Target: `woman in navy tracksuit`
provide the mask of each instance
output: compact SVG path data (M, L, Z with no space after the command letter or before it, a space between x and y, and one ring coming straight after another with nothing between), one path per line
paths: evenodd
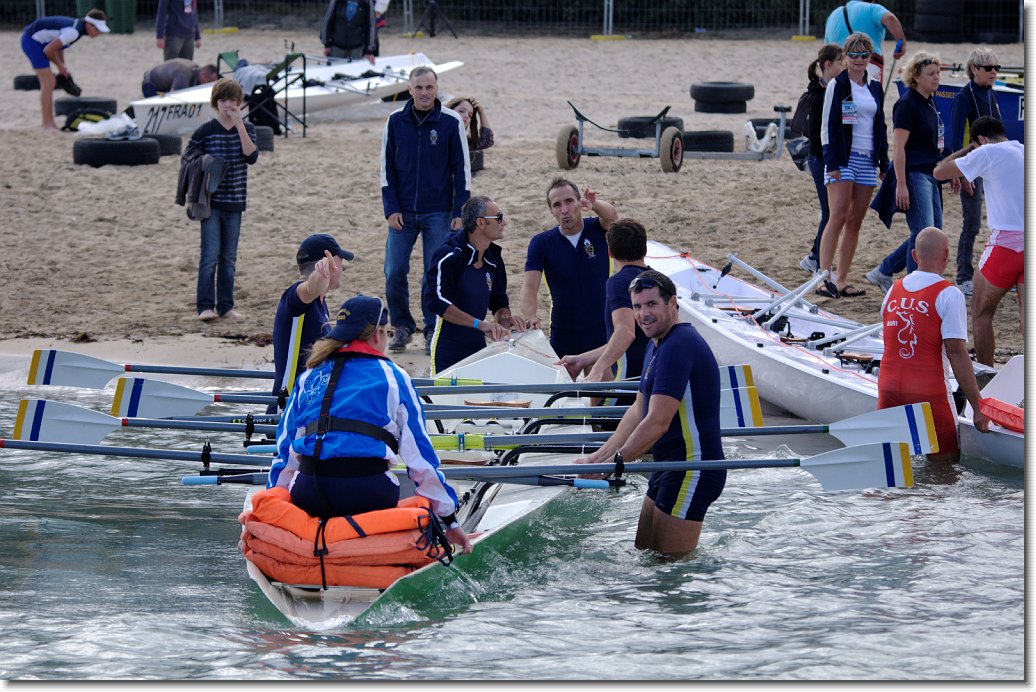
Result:
M825 281L817 293L831 297L856 297L865 293L849 284L848 276L858 240L859 230L877 183L878 171L886 168L889 162L886 124L882 107L884 99L881 84L868 78L867 67L873 46L870 37L855 32L847 38L843 46L848 59L846 71L827 84L825 95L821 134L830 212L830 220L822 235L820 251L820 270L831 270L836 246L839 250L837 274Z

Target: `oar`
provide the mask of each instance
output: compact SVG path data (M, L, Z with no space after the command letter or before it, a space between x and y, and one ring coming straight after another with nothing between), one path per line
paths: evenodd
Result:
M201 462L206 464L210 462L236 465L263 466L264 458L254 456L211 452L205 449L199 452L116 446L27 441L0 438L0 449L45 451L94 455ZM265 465L269 466L270 458Z
M913 454L919 455L938 452L930 404L923 402L869 412L826 425L820 424L720 428L720 435L726 437L745 437L802 434L829 434L847 446L859 445L879 441L903 441L908 443ZM611 435L610 431L598 433L571 434L490 435L478 433L436 434L430 436L434 448L441 451L504 450L527 445L573 445L579 443L593 444L606 442Z
M36 399L24 399L19 402L12 439L19 440L98 444L110 433L123 427L195 430L214 432L276 434L277 425L215 422L202 419L186 420L136 418L117 418L98 411L67 403Z
M138 378L119 378L111 412L116 417L175 418L194 415L206 406L218 402L265 404L276 403L277 397L260 394L203 392L198 390L157 380ZM566 416L597 417L623 415L627 406L524 408L447 406L431 404L424 407L426 419L437 420L479 418L504 419ZM730 427L762 424L761 406L755 386L744 386L733 389L721 389L721 424ZM736 374L732 368L724 368L730 378L723 381L745 382L745 373Z
M569 474L649 474L665 471L718 470L798 467L810 472L828 491L886 487L911 487L913 483L909 449L906 443L874 443L843 448L808 457L704 461L659 461L624 464L621 470L613 463L510 466L454 467L440 468L447 478L481 481L506 482L510 478L526 478L530 476Z
M31 385L54 385L101 389L113 378L127 372L246 378L272 380L276 376L273 370L261 370L202 368L166 365L120 364L73 352L52 349L34 350L27 383ZM450 378L414 379L415 384L440 385L462 384L467 385L481 384L482 380Z
M592 479L552 476L528 476L504 479L500 482L512 484L543 486L564 486L589 489L604 489L621 487L625 485L625 481L621 479ZM181 478L181 484L188 486L201 486L231 484L266 485L268 481L268 473L260 472L224 475L187 476Z
M134 364L118 364L90 356L61 350L34 350L27 383L33 385L57 385L90 388L104 388L111 379L125 372L155 373L264 379L274 379L274 372L257 370L205 368Z

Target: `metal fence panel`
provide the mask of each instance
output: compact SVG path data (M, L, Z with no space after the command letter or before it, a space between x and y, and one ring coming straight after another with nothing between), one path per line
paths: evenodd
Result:
M842 4L841 0L726 0L531 0L436 0L438 32L448 31L440 17L445 16L457 32L469 35L510 35L583 37L607 30L606 9L611 10L611 30L616 34L647 38L672 36L729 37L770 32L798 33L801 6L808 4L810 34L820 37L828 14ZM295 29L317 26L326 6L326 0L223 0L223 25L247 28ZM962 0L961 42L1002 42L1019 40L1021 25L1021 0ZM25 0L0 0L0 27L19 29L36 18L36 4ZM884 0L883 4L900 18L909 38L917 38L914 25L919 3L930 9L929 0ZM137 0L138 31L153 25L158 0ZM392 0L386 16L391 31L405 31L404 0ZM77 0L44 0L47 15L76 15ZM206 28L214 27L214 0L200 0L200 19ZM416 27L430 7L426 0L413 0L413 23ZM95 4L103 9L106 0L96 0Z

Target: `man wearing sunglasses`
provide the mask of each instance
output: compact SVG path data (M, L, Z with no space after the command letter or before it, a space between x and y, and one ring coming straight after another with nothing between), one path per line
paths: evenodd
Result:
M898 59L905 55L907 42L901 22L893 13L878 3L859 0L850 0L846 4L835 8L826 19L824 42L842 45L852 33L860 32L869 36L874 44L868 67L869 77L883 84L883 66L882 43L888 31L897 42L894 58Z
M582 353L601 346L607 340L604 321L605 303L605 284L611 272L605 233L619 217L614 206L598 198L597 193L588 188L581 195L578 187L568 179L556 178L549 186L546 194L548 206L558 225L533 237L528 248L523 283L520 294L521 313L531 328L540 328L540 321L537 314L537 297L541 281L545 276L551 300L550 344L559 357ZM583 213L593 211L597 216L584 219Z
M461 209L462 229L450 235L446 242L434 253L423 286L422 303L425 310L438 316L431 341L431 375L438 373L485 347L487 336L494 340L507 339L512 329L526 331L525 321L510 313L506 285L507 277L500 246L495 243L503 238L507 222L498 204L487 196L476 196L469 199ZM491 313L494 321L487 321L486 316Z
M675 286L668 277L654 270L646 270L631 281L629 290L636 322L650 340L644 358L645 365L635 403L629 408L611 437L601 448L576 463L603 463L633 460L650 453L655 461L688 460L720 460L724 458L720 435L720 377L718 365L709 346L693 326L679 321ZM657 551L671 557L684 557L696 548L708 508L722 493L726 478L726 470L653 473L641 509L635 543L636 547Z

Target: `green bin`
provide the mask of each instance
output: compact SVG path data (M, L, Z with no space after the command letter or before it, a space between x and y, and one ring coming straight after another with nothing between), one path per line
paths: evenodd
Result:
M87 12L96 7L103 10L104 4L104 0L76 0L75 7L76 5L76 17L81 18L85 16Z
M112 33L127 34L133 33L136 21L136 0L105 0L106 4L106 12L108 16L108 24Z

